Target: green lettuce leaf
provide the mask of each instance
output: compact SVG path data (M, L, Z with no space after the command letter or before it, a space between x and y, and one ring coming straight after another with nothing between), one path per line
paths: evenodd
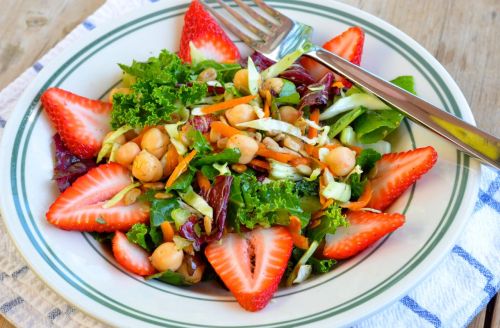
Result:
M172 270L168 270L163 272L162 272L148 276L146 278L147 280L152 279L156 279L171 285L180 286L188 286L193 284L186 280L184 276L179 273L171 271Z
M162 233L160 228L156 227L150 227L143 223L139 223L133 225L131 229L126 233L127 239L131 242L138 245L149 252L150 252L163 242L163 238Z
M356 159L356 164L360 166L364 173L368 173L375 165L376 162L382 157L380 153L372 149L363 149Z
M191 145L191 148L196 150L198 154L205 154L210 152L213 150L210 144L206 139L201 132L195 129L191 129L187 134L187 137Z
M193 161L193 165L197 167L210 164L219 163L219 162L223 163L227 162L229 164L237 163L239 159L240 155L240 151L236 147L231 149L224 149L222 152L199 157Z
M116 129L124 125L129 125L133 127L142 127L148 125L158 125L171 119L172 115L186 106L194 104L205 97L207 92L207 85L203 83L193 83L187 86L191 72L189 65L185 65L176 54L163 50L158 57L151 57L145 62L139 62L135 61L129 66L121 64L119 65L130 81L134 81L130 88L132 93L126 94L118 93L113 96L113 109L111 113L111 126Z
M359 142L367 144L371 144L383 139L391 132L397 128L404 117L399 111L390 109L390 110L369 111L363 114L356 119L353 124L353 127Z
M399 87L413 94L416 94L414 87L414 77L412 76L400 76L390 81L390 82Z
M306 226L310 218L310 213L304 212L300 205L300 198L298 194L294 189L295 183L286 180L274 181L264 184L258 182L254 176L248 175L235 176L232 184L230 196L230 205L228 209L228 213L229 221L235 229L239 230L240 225L252 229L257 225L268 227L274 224L288 225L289 221L289 215L295 215L302 221L302 226Z
M367 110L363 107L358 107L342 115L341 117L337 119L335 123L331 125L330 130L327 135L331 138L335 137L343 130L361 115Z
M196 171L193 169L189 168L187 171L180 175L170 187L166 188L166 192L171 192L169 191L175 190L181 192L185 191L190 187L194 177Z
M180 207L179 201L175 198L171 198L169 199L155 199L151 201L150 218L151 226L156 227L160 226L164 221L168 221L173 222L171 215L172 210Z
M192 74L196 76L204 70L208 68L214 68L217 72L217 79L223 83L228 82L232 82L235 74L240 68L241 70L241 65L234 63L219 63L213 60L205 60L195 64L191 66Z
M334 203L325 210L325 214L321 217L321 221L318 226L308 231L308 237L319 242L324 238L326 234L334 234L337 228L343 226L347 226L348 222L345 216L341 212L342 209L337 205L339 204Z

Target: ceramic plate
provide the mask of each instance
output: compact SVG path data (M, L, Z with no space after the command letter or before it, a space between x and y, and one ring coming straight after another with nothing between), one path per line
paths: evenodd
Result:
M397 300L431 271L453 245L470 213L477 190L479 166L438 137L418 126L406 121L392 138L395 151L431 145L437 149L439 159L435 168L399 199L390 210L406 213L407 222L403 227L354 258L339 265L330 273L316 277L300 285L278 291L270 304L259 313L249 313L241 309L230 294L208 282L189 288L181 288L143 279L125 272L118 266L108 252L86 234L59 230L45 222L45 212L59 193L51 180L53 167L51 139L54 131L40 107L39 96L48 86L57 86L91 98L103 97L120 79L121 73L116 63L130 63L132 59L144 60L164 49L177 50L187 1L167 1L149 6L107 27L96 29L89 38L79 43L44 69L20 99L3 136L1 163L1 206L6 225L18 248L35 272L60 295L89 314L107 323L122 326L217 327L239 326L278 327L303 325L336 327L351 324L377 311ZM346 5L328 0L309 2L292 0L280 1L267 1L286 15L315 27L314 40L321 43L352 25L359 25L366 31L366 39L362 66L387 79L402 75L414 75L417 89L419 96L453 114L472 123L473 117L464 97L454 81L439 63L417 43L394 27L366 13Z

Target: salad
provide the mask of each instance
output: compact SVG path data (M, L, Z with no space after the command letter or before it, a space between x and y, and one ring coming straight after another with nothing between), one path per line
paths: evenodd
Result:
M226 286L244 309L255 312L265 307L279 287L303 283L316 274L324 274L335 268L337 262L354 256L404 224L406 218L400 213L385 212L400 195L435 164L438 155L431 146L392 154L390 144L385 138L399 126L404 116L394 108L310 59L302 58L300 49L275 63L258 53L242 59L239 51L212 17L194 0L185 14L179 54L165 50L146 61L119 65L123 72L122 84L110 92L108 101L89 99L58 88L50 88L43 93L40 102L57 132L54 137L55 153L54 179L61 193L47 211L46 220L60 229L89 232L98 240L109 245L118 264L131 273L177 286L190 286L210 279ZM365 33L358 27L352 27L325 43L323 47L360 65ZM391 82L414 93L412 76L401 76Z

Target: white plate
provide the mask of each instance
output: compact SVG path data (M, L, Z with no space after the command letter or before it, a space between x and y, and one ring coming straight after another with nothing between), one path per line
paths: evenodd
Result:
M40 108L39 96L48 86L57 86L91 98L99 98L120 79L120 71L116 63L130 63L132 59L143 60L165 48L177 50L184 14L188 1L169 1L150 6L107 27L100 28L45 68L20 99L3 135L1 163L1 206L6 225L18 248L35 272L59 294L89 314L110 324L133 327L146 326L219 327L238 326L278 327L304 325L330 327L350 324L381 309L396 300L428 274L453 245L470 213L477 190L479 166L438 137L418 126L405 122L393 138L395 151L431 145L439 152L439 159L436 167L393 205L391 211L404 211L408 222L400 229L358 256L337 266L332 272L315 278L299 286L280 290L265 309L257 313L249 313L240 308L229 293L208 283L190 288L180 288L156 282L147 282L120 269L106 251L85 234L59 230L45 222L45 212L58 194L51 179L53 166L51 140L54 131ZM319 44L354 24L365 29L366 37L362 66L388 79L407 74L415 76L417 93L439 107L470 122L473 118L465 99L456 84L440 64L425 50L409 37L383 21L352 7L328 0L309 2L289 0L268 2L293 18L313 26L315 30L314 38Z

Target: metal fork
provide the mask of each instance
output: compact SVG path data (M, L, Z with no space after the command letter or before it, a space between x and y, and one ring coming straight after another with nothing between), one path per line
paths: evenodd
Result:
M315 60L381 98L398 109L411 119L425 126L455 144L459 149L500 170L500 140L493 136L455 117L414 95L318 46L312 46L304 55ZM253 37L232 23L219 12L202 0L202 4L228 29L250 47L272 60L277 61L292 52L309 43L311 33L313 29L309 26L291 19L265 3L261 0L250 0L270 17L263 15L241 0L234 0L235 4L256 21L260 26L250 21L222 0L215 1L247 30L257 37Z

